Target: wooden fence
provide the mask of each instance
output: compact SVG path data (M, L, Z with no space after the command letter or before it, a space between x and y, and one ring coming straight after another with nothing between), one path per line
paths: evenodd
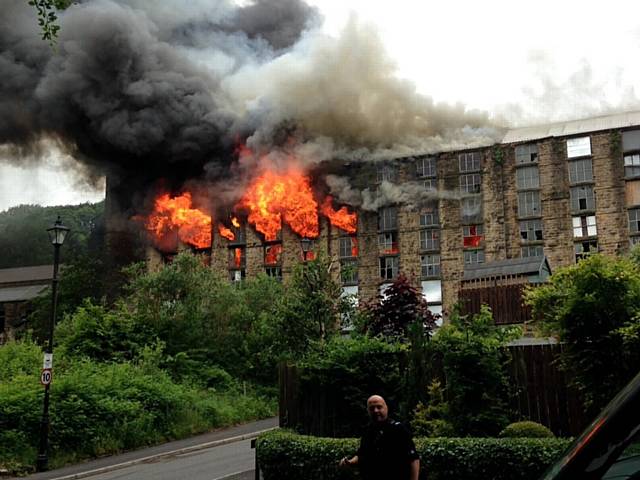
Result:
M489 287L464 288L459 291L459 299L461 306L461 312L464 314L472 314L479 313L482 304L488 305L492 311L495 323L499 325L519 323L523 323L531 319L531 312L529 307L523 304L522 300L523 296L523 290L528 285L520 284L506 284Z
M546 426L559 436L574 436L581 432L589 420L583 413L582 405L575 391L567 386L565 375L558 369L557 362L558 354L563 350L560 345L547 344L543 345L509 346L512 360L508 368L513 388L512 407L518 418L533 420ZM320 385L314 386L314 392L310 395L299 396L299 384L300 372L297 367L283 364L279 366L279 383L280 391L279 414L281 427L295 428L304 433L323 436L336 436L335 411L340 408L339 401L329 392L323 392Z

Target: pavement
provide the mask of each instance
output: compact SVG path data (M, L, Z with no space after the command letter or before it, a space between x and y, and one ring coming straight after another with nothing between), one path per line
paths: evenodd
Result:
M138 450L132 451L117 455L105 457L45 472L37 473L24 478L36 480L73 480L89 477L142 463L149 463L165 457L185 454L196 451L228 444L257 437L261 433L276 428L278 424L278 417L271 418L214 431L192 437ZM237 480L249 478L248 472L243 472L227 480Z

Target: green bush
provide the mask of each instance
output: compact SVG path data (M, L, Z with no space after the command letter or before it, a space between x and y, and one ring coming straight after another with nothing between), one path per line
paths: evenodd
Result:
M441 438L435 439L417 438L416 445L421 457L421 466L427 473L429 480L455 479L460 480L535 480L547 466L557 459L569 444L569 440L559 439L506 439L484 438ZM265 480L297 480L301 478L312 480L358 479L357 469L341 468L337 466L340 458L355 454L359 440L351 438L344 439L309 437L278 430L261 435L257 442L257 455Z
M518 438L522 437L531 438L553 438L554 434L545 426L533 421L523 421L519 422L516 422L509 425L498 435L503 438Z
M444 400L444 394L440 381L434 381L428 388L430 402L426 405L420 402L414 411L413 419L411 423L412 430L415 436L436 437L451 437L456 435L453 426L445 419L448 414L448 405Z

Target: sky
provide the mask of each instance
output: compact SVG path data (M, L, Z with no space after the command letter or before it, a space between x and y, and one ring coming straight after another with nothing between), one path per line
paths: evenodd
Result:
M511 2L499 0L430 2L411 0L380 1L376 0L307 0L318 7L324 17L323 31L336 36L352 15L376 29L389 55L397 65L397 76L411 82L420 93L431 97L437 102L462 103L468 108L487 111L492 117L513 125L527 125L614 112L640 109L640 61L640 3L616 0L605 3L592 1L563 1ZM95 188L79 181L69 166L73 160L61 157L52 147L45 162L36 169L20 168L0 163L0 211L19 204L57 205L99 201L104 195L104 181Z

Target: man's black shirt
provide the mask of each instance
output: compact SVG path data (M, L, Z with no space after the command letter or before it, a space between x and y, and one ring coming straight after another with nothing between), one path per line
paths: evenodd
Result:
M357 453L358 457L358 462L363 479L368 480L404 480L409 478L410 463L419 457L409 431L399 422L388 419L384 423L370 423L361 438L360 447Z

